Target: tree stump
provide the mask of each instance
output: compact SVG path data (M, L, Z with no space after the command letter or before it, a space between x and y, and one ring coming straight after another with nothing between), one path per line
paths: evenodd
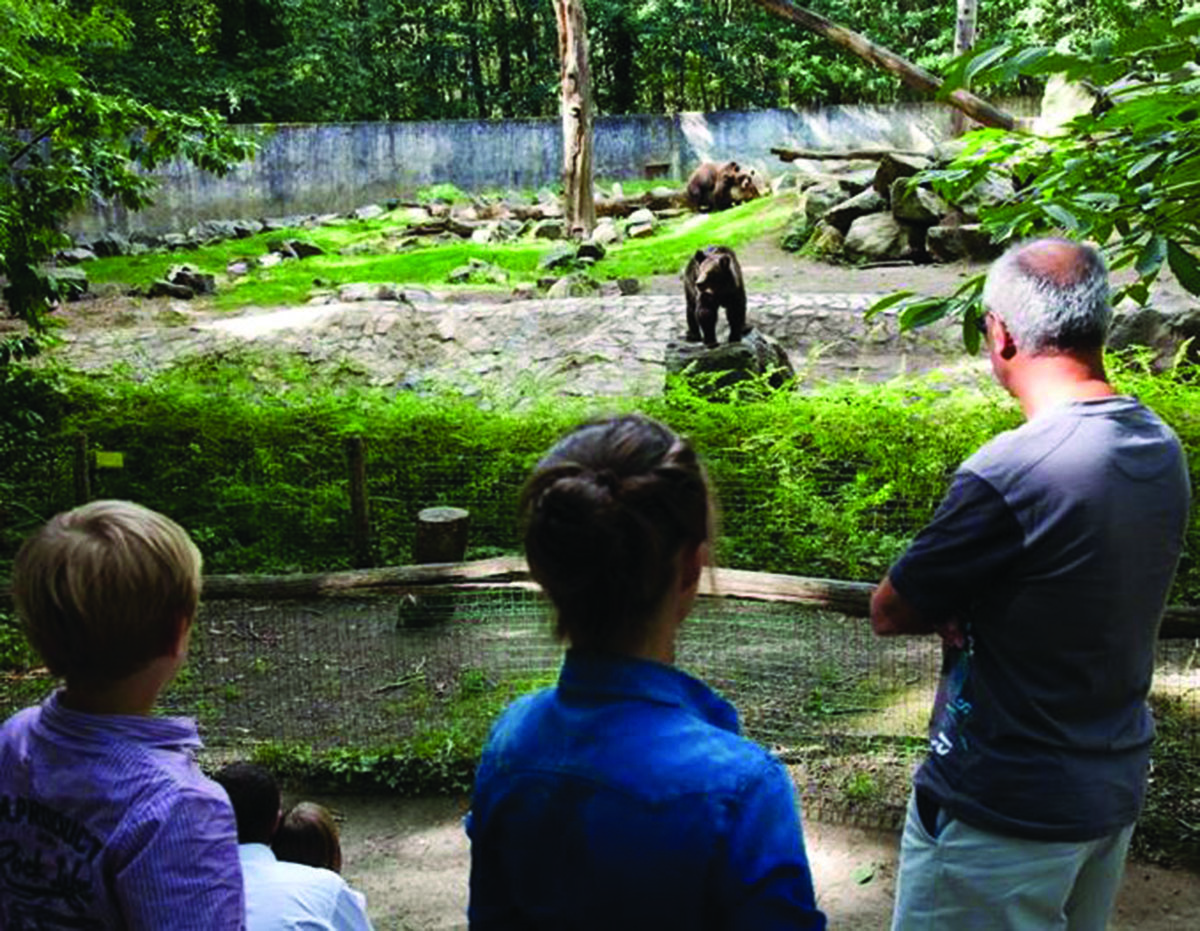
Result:
M414 560L416 564L462 562L466 553L469 512L465 509L450 507L434 507L421 510L418 515Z

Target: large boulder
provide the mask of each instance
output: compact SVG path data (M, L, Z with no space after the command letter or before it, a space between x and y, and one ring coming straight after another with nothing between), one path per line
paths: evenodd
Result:
M191 289L194 294L211 294L216 292L215 276L211 274L202 272L193 265L182 264L170 267L166 275L166 280L175 285L181 285Z
M574 244L565 243L555 246L548 251L539 259L538 268L545 270L550 270L570 267L574 264L576 257L576 248Z
M188 230L189 237L203 241L208 242L237 238L237 227L235 221L229 220L207 219L201 221Z
M130 251L130 241L119 233L113 232L107 232L99 237L90 244L90 248L96 257L104 258L127 255Z
M834 227L844 235L854 221L860 217L887 210L888 202L873 188L868 188L860 193L836 205L825 212L821 220Z
M949 205L933 191L921 186L912 186L907 178L897 178L892 185L890 193L891 212L897 220L928 226L938 223L940 219L950 211Z
M848 199L848 194L838 181L825 181L809 188L803 193L803 208L806 219L811 225L824 218L827 212Z
M870 261L882 261L910 259L919 253L921 244L917 229L900 222L890 213L879 213L859 218L851 225L845 239L844 248L849 257Z
M978 221L980 209L996 206L1013 200L1016 195L1015 187L1011 178L1005 175L992 172L959 197L955 205L970 221Z
M1041 103L1039 116L1033 121L1033 130L1035 134L1043 136L1056 136L1066 134L1069 122L1078 116L1091 112L1096 102L1096 93L1080 82L1070 81L1060 74L1054 74L1047 81Z
M962 260L975 261L987 261L997 257L1003 252L1003 246L993 243L989 234L978 224L947 224L930 227L926 232L925 246L930 256L937 262L950 262Z
M598 222L592 234L592 241L605 246L621 242L623 237L620 229L611 217L605 217Z
M57 261L63 265L74 265L94 260L98 257L90 249L83 247L73 247L60 251L57 255Z
M877 193L884 197L890 197L894 184L897 179L910 177L933 166L932 160L923 157L906 155L898 153L889 153L881 157L873 178L872 184Z
M547 290L546 299L562 299L594 296L600 287L597 282L585 275L576 273L565 276L554 282Z
M796 376L786 352L778 341L756 327L744 334L739 342L722 344L710 349L701 343L672 340L667 343L664 357L668 386L677 378L687 379L697 393L707 397L718 395L731 386L751 380L760 380L766 375L766 384L773 389L784 387Z
M1116 314L1107 344L1109 348L1115 350L1141 346L1153 350L1152 367L1158 371L1165 371L1171 367L1185 341L1191 340L1186 351L1186 358L1193 363L1200 363L1200 306L1194 305L1177 311L1167 311L1152 306L1138 307L1132 311Z
M562 240L565 236L565 227L562 218L555 218L551 219L544 219L536 222L532 229L533 238L552 240Z
M804 246L804 252L816 258L829 259L836 258L842 255L845 244L845 236L841 230L830 224L823 221L816 225Z

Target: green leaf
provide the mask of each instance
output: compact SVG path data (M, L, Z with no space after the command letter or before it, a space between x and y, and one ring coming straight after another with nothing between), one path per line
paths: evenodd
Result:
M981 315L968 309L962 316L962 336L964 345L968 352L973 355L977 353L982 342L982 335L979 331L977 321Z
M1139 254L1135 264L1135 268L1140 277L1145 278L1157 273L1166 257L1167 243L1161 235L1153 234Z
M1077 217L1065 208L1057 204L1050 203L1041 205L1043 212L1052 219L1065 228L1072 231L1078 231L1080 227L1080 223Z
M1130 167L1127 172L1127 177L1132 180L1144 173L1149 168L1163 158L1164 153L1160 151L1151 153L1141 158Z
M857 885L864 885L870 882L874 879L876 872L875 864L867 864L853 869L852 876Z
M1172 272L1181 285L1192 294L1200 295L1200 261L1175 240L1171 239L1167 241L1167 261Z
M977 75L1009 52L1010 47L1007 43L1003 43L987 50L971 60L964 72L964 81L968 83Z
M950 298L929 298L910 304L901 311L898 317L901 331L905 331L922 327L936 322L949 314L959 303Z
M907 290L902 290L888 295L874 303L864 312L864 319L868 321L884 310L912 296L915 292Z

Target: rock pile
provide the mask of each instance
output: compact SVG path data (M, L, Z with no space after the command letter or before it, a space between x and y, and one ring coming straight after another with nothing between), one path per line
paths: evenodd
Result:
M808 234L804 249L816 257L861 262L904 260L946 262L962 260L988 260L999 253L979 224L979 208L1005 202L1016 194L1012 180L998 170L976 185L955 204L947 204L927 183L914 184L911 179L921 171L944 166L955 152L952 144L925 155L906 153L879 153L876 167L862 167L863 162L842 162L839 170L791 171L780 183L800 190L800 204L797 214Z
M57 254L58 265L72 265L98 258L142 254L153 251L187 251L226 240L244 239L265 232L372 221L391 213L399 222L395 235L380 244L371 243L347 248L348 252L391 252L436 241L468 240L484 243L511 241L529 236L547 240L565 239L562 204L554 192L544 188L531 200L513 192L502 197L475 196L465 205L435 199L427 203L407 203L396 200L359 207L347 213L311 214L259 219L205 220L180 233L149 234L108 232L94 238L78 237L74 246ZM679 214L686 200L685 191L662 186L639 196L626 197L619 183L607 191L595 188L596 213L600 220L594 239L607 243L649 235L658 219Z

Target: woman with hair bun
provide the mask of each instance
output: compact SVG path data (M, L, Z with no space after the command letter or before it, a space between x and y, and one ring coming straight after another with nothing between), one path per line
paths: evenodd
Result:
M676 637L695 600L713 533L713 507L704 471L692 448L663 424L630 414L585 425L560 440L539 463L520 496L520 510L529 569L554 604L556 633L569 646L557 686L518 699L499 718L484 749L467 826L472 856L469 915L471 928L663 929L668 928L744 929L825 928L825 918L816 906L792 782L783 766L763 748L738 735L737 711L703 683L674 667Z

